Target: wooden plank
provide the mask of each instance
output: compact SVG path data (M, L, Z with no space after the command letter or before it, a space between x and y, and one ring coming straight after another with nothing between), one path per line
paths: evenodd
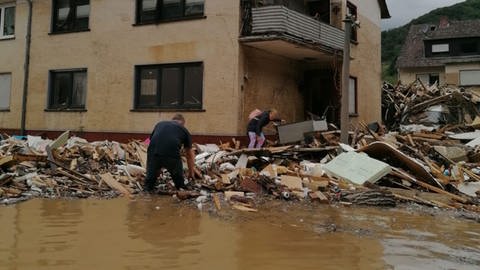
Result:
M221 180L223 184L231 184L230 178L228 174L221 174Z
M232 196L239 196L244 197L245 195L245 193L244 192L232 191L226 191L224 192L225 200L229 201Z
M42 155L38 155L20 154L16 154L18 153L14 154L14 159L18 161L19 162L30 161L43 162L47 161L47 156Z
M424 138L428 139L437 140L441 140L445 138L446 136L442 134L427 133L419 132L415 132L411 135L414 137Z
M221 210L221 206L219 198L217 194L212 194L213 200L216 207L219 212Z
M258 210L253 208L238 204L234 204L233 207L233 208L241 211L250 212L258 212Z
M83 180L79 177L69 173L65 171L61 168L57 168L56 170L58 173L63 175L69 178L81 183L83 185L88 185L88 182L87 182Z
M426 183L422 181L420 181L411 176L406 173L394 168L392 172L390 173L394 176L399 177L409 182L414 183L427 189L434 192L438 193L443 194L453 199L463 203L467 203L468 201L467 199L451 193Z
M116 180L114 178L110 173L100 174L101 179L111 188L116 190L129 198L133 197L132 196L132 194L120 183Z
M4 156L6 157L0 158L0 167L2 166L6 166L4 167L10 166L16 163L15 159L14 161L14 156Z
M136 154L140 162L141 165L145 170L147 166L147 152L141 147L137 144L136 145Z
M302 180L300 177L286 175L282 175L281 178L281 184L288 187L289 189L294 190L301 190L303 189Z

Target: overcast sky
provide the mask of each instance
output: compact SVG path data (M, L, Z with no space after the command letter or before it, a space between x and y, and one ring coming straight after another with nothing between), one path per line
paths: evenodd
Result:
M418 17L434 9L441 7L449 6L459 2L463 2L466 0L387 0L388 7L392 18L390 19L382 19L382 30L384 30L401 26L409 22L413 19Z

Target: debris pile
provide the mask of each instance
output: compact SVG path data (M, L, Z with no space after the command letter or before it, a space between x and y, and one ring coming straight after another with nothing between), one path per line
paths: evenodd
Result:
M70 197L84 198L89 197L113 197L120 193L128 196L141 190L145 172L146 156L146 147L139 142L131 142L127 144L105 141L88 143L86 140L76 137L69 138L69 132L66 132L54 141L46 140L36 136L28 136L24 138L8 137L0 142L0 198L5 203L12 203L34 197L47 197L51 198Z
M220 211L227 201L234 209L257 212L257 204L265 199L275 199L330 204L378 206L394 206L401 202L409 202L446 209L461 209L470 213L480 213L480 129L480 118L476 108L477 97L474 93L452 88L426 87L418 81L407 86L385 84L383 88L384 99L382 104L386 124L391 132L385 132L381 125L361 123L350 132L349 145L340 143L340 133L334 126L310 121L283 126L282 132L295 135L295 141L303 136L289 131L305 125L303 140L294 144L258 149L241 149L238 141L216 144L194 144L196 152L195 162L197 179L186 180L188 189L179 191L175 189L167 171L163 171L159 178L157 193L174 196L180 200L191 199L201 209L206 203ZM35 197L61 198L112 197L120 195L130 197L141 192L146 169L146 145L138 141L132 141L126 144L108 141L90 142L78 137L70 137L68 130L53 141L31 136L19 138L5 135L0 142L0 203L11 203Z
M394 206L401 202L409 202L441 208L460 209L474 213L480 213L480 131L467 127L439 131L391 132L381 136L369 128L364 122L350 134L350 146L339 143L340 131L319 131L309 138L310 144L289 145L259 149L240 149L237 141L220 144L194 145L197 153L195 160L198 179L190 179L187 190L176 191L166 171L161 174L157 192L161 194L172 195L180 200L191 199L201 210L206 203L220 211L227 201L234 209L256 212L258 203L265 199L275 199L329 204L377 206ZM127 144L105 141L90 143L80 138L70 137L67 131L54 141L46 140L32 136L21 139L6 136L0 143L0 200L4 203L12 203L34 197L62 198L111 197L121 195L129 197L142 191L146 160L146 145L135 140ZM469 128L471 132L463 132Z
M407 129L412 128L419 127L424 129L428 126L432 130L447 125L460 125L471 124L474 120L478 113L476 104L480 101L480 97L473 91L447 86L437 87L436 85L426 86L419 80L417 80L408 85L397 84L396 87L385 82L382 89L382 107L383 119L385 124L389 130Z

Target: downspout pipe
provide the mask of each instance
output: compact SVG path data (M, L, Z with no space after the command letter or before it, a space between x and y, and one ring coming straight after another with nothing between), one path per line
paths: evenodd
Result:
M28 92L29 74L30 58L31 36L32 21L33 5L33 0L26 0L28 5L28 12L27 31L25 39L26 43L25 50L24 75L23 90L22 102L21 123L21 134L22 136L26 135L26 122L27 102Z
M352 27L353 21L351 16L347 16L343 22L345 23L345 35L343 56L342 83L341 106L341 142L348 145L349 143L349 129L350 125L349 112L349 91L350 69L350 47Z

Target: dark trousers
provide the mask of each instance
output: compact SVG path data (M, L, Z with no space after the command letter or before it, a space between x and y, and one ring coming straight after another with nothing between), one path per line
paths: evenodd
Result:
M147 160L147 167L145 183L145 191L152 191L155 187L157 178L159 174L161 168L165 168L170 174L172 178L177 189L186 187L185 186L183 174L183 165L181 159L179 158L164 157L153 154L148 153Z

